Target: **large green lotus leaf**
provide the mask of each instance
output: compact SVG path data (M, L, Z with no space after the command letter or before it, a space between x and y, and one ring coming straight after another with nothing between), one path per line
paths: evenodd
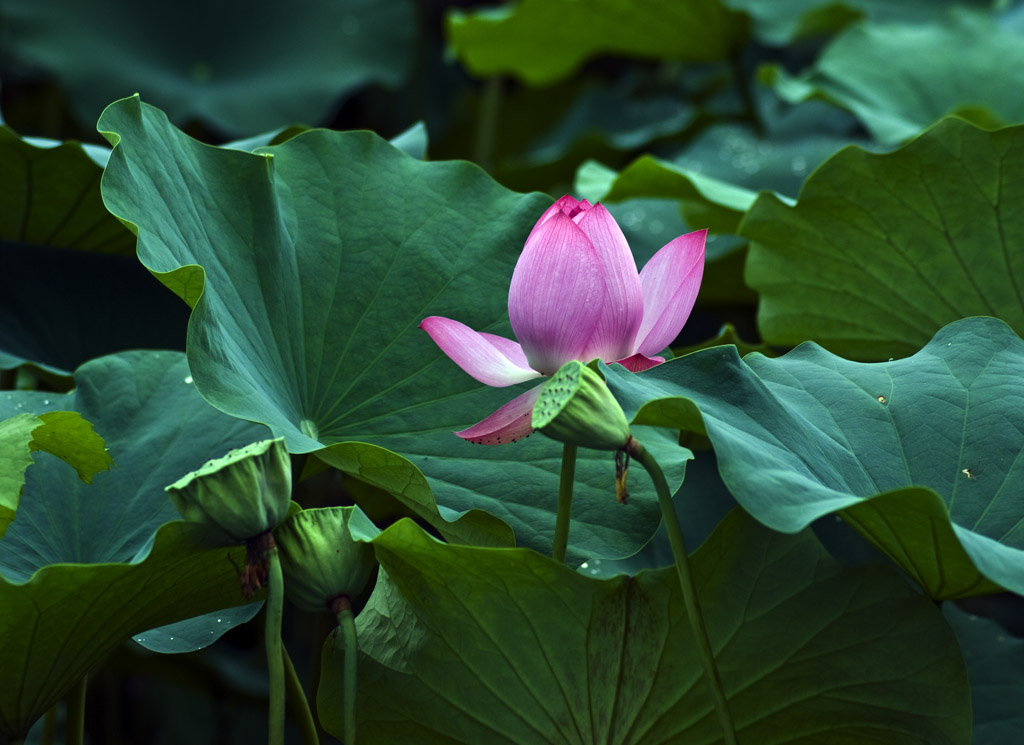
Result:
M3 11L8 53L15 59L56 75L81 121L92 122L110 101L137 92L156 102L177 122L199 119L229 133L252 134L294 122L321 122L341 97L368 83L399 84L407 71L414 34L413 3L408 0L303 0L289 4L286 12L267 0L247 4L243 10L235 4L201 2L126 4L117 0L102 0L85 5L71 0L5 0Z
M1001 25L989 15L958 8L929 23L858 24L847 29L829 45L812 68L793 79L777 66L761 71L764 81L774 85L778 94L791 103L819 97L851 111L880 142L894 145L909 139L945 115L958 113L984 124L1016 123L1024 121L1024 103L1018 93L1024 82L1024 50L1019 33Z
M95 475L92 485L83 483L74 470L47 453L36 453L36 464L26 471L23 499L14 520L0 542L0 647L3 651L4 671L0 685L0 731L13 735L26 732L27 727L74 684L133 634L243 602L235 570L225 550L205 550L186 523L172 522L178 516L163 487L226 450L267 436L265 427L226 416L209 406L194 390L183 354L170 352L133 352L94 360L78 369L71 394L12 391L0 396L0 419L24 409L42 414L57 410L77 411L103 433L117 467ZM220 632L212 619L209 630Z
M760 40L775 46L785 46L802 39L835 32L858 20L865 18L878 22L895 21L926 23L935 19L937 9L951 4L960 5L991 6L990 0L902 0L894 3L888 0L775 0L769 3L760 0L723 0L728 7L746 12L751 17L753 34Z
M6 128L0 128L0 241L0 359L0 369L9 369L28 363L56 376L70 376L70 371L89 359L130 348L183 348L183 330L187 316L134 258L134 236L105 209L100 194L101 167L78 143L28 142Z
M796 533L817 518L837 510L920 583L933 598L951 598L994 591L998 585L1024 593L1024 481L1024 407L1016 405L1024 398L1024 344L1002 321L972 317L947 326L915 356L885 363L861 363L844 360L810 342L775 360L754 353L741 360L733 347L717 347L671 361L641 375L625 376L614 366L608 368L608 382L618 396L622 387L649 401L634 421L705 433L714 445L723 479L740 504L763 523L777 530Z
M516 259L534 221L550 203L548 196L509 193L471 163L425 163L412 159L370 133L309 132L255 155L203 146L174 129L160 112L134 98L115 103L105 113L99 125L117 145L103 180L104 199L113 213L136 226L140 260L194 307L188 334L189 361L199 391L217 407L235 416L265 423L299 454L345 443L348 451L331 462L409 502L414 515L436 510L445 520L430 519L443 533L454 518L480 524L444 533L452 540L464 540L471 531L496 536L504 529L481 509L507 522L524 544L544 551L553 532L561 446L537 436L515 445L481 448L451 434L483 418L521 391L483 387L449 361L417 326L430 314L454 318L474 328L509 336L506 293ZM615 468L607 453L582 452L577 473L577 523L570 555L629 555L653 535L660 514L652 487L642 484L627 511L598 510L611 498ZM688 453L663 434L651 440L674 485L680 483ZM359 458L382 456L346 443L362 443L396 452L380 484L363 473ZM431 494L419 489L416 468L427 476Z
M432 743L716 743L721 736L691 637L674 568L603 580L586 577L533 552L520 549L486 549L443 545L404 520L373 541L384 571L366 608L358 615L359 689L356 714L360 741L368 744L401 742ZM740 741L754 743L969 743L971 722L966 672L954 637L936 607L885 567L847 568L831 559L809 531L793 537L771 532L736 509L691 560L709 632ZM342 671L344 656L333 636L325 642L317 711L327 731L343 732Z
M1024 708L1019 704L1024 698L1024 640L1012 636L996 622L986 618L972 615L960 610L954 604L948 603L943 606L943 613L957 637L966 663L971 690L973 717L973 743L992 745L1017 745L1024 727Z
M112 462L103 440L77 412L53 411L40 416L24 413L0 421L0 539L13 519L21 498L25 471L33 462L32 452L42 450L60 458L73 467L84 482L91 483L94 474L109 468ZM6 394L9 400L13 400L13 394Z
M1024 213L1014 206L1024 195L1024 126L986 132L958 119L946 119L897 152L875 155L851 146L834 155L808 179L795 206L788 206L769 194L761 195L743 220L739 233L752 241L747 268L747 284L762 294L758 320L764 340L770 344L792 346L810 338L842 356L878 361L915 352L943 325L967 316L990 315L1003 319L1019 333L1024 331L1024 255L1019 242L1024 232Z
M741 15L728 10L720 0L694 0L685 4L669 0L654 0L640 4L622 0L593 0L584 4L571 0L523 0L513 5L469 12L452 11L447 20L447 34L456 54L473 75L480 77L505 74L514 75L530 85L550 84L569 76L584 62L593 57L605 54L646 59L701 61L726 59L746 38L746 26Z

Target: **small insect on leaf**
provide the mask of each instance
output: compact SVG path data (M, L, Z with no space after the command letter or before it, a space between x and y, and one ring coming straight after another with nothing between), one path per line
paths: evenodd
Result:
M976 478L971 468L962 468L962 473L966 476L968 480L975 480Z

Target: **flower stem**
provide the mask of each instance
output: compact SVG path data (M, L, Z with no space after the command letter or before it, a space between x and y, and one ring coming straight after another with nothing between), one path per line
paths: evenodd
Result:
M629 454L645 468L654 482L679 577L686 612L704 670L704 675L712 696L726 745L737 745L738 742L733 721L728 707L728 703L714 657L690 568L682 532L671 498L670 490L660 467L648 451L634 439L630 439Z
M747 110L747 117L755 132L760 136L764 136L765 128L756 99L754 97L753 88L755 84L751 79L745 68L741 52L736 52L730 60L734 79L734 84Z
M57 708L58 704L54 704L47 711L45 715L43 729L40 740L40 745L54 745L56 734L58 713Z
M348 598L344 598L345 602L337 604L341 607L336 614L339 625L339 631L344 643L344 691L343 698L344 724L344 745L356 745L356 704L358 645L353 613Z
M552 559L564 564L566 554L571 520L571 511L577 450L577 445L564 444L561 469L555 531L552 552Z
M278 549L271 541L271 546L265 553L268 571L265 632L265 643L268 668L270 697L269 704L268 745L284 745L285 669L281 636L281 629L283 610L283 577Z
M65 732L65 738L67 745L84 745L84 727L87 684L87 676L81 679L71 690L67 696L67 702Z
M494 76L487 79L483 86L478 123L474 145L474 160L480 167L489 172L493 171L495 148L499 120L503 85L500 77Z
M292 718L296 720L300 729L303 745L319 745L320 741L308 701L295 669L286 648L282 642L281 646L285 675L287 698L290 707Z

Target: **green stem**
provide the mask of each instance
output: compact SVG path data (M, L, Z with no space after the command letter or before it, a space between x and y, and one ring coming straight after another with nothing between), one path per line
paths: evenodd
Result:
M268 570L268 577L266 605L265 640L269 679L270 698L269 702L268 745L284 745L285 671L281 633L283 610L283 577L277 545L271 545L264 555Z
M753 82L749 79L739 52L736 52L731 59L731 64L735 85L746 107L749 121L759 136L765 135L765 129L758 106L753 93Z
M670 490L660 467L648 451L634 439L630 439L629 454L647 470L655 486L674 557L688 620L697 645L705 677L712 696L726 745L738 745L735 729L708 635L692 575L681 529L671 498Z
M480 167L489 172L494 169L494 155L502 92L502 79L498 77L491 77L484 83L474 147L474 160Z
M315 723L307 697L286 648L282 643L281 647L285 674L287 701L292 718L299 724L303 745L319 745L320 742Z
M58 711L56 703L47 710L44 719L43 730L40 741L40 745L53 745L55 741L57 726Z
M564 444L561 469L555 531L552 552L552 557L556 562L564 563L566 554L571 520L571 511L577 450L577 445Z
M68 694L67 698L66 719L65 729L66 733L65 737L66 745L83 745L84 739L85 706L87 685L87 676L82 678Z
M344 696L343 700L345 729L344 745L356 745L356 709L358 645L353 613L350 605L345 597L345 602L337 615L340 632L344 642Z

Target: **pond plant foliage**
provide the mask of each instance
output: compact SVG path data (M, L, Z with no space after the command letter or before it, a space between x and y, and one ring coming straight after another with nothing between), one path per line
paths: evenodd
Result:
M828 2L524 0L498 8L349 0L292 9L250 8L258 22L210 14L205 35L164 10L126 12L108 24L70 3L52 19L32 3L4 0L0 12L10 52L0 63L9 122L0 133L0 744L142 741L570 745L889 743L1016 745L1024 731L1024 110L1020 110L1022 13L1016 3ZM65 129L47 132L33 112L38 85L59 100ZM231 21L249 30L210 44L209 28ZM172 45L153 36L155 22L180 31ZM215 688L187 691L199 668ZM131 690L132 712L112 707Z

